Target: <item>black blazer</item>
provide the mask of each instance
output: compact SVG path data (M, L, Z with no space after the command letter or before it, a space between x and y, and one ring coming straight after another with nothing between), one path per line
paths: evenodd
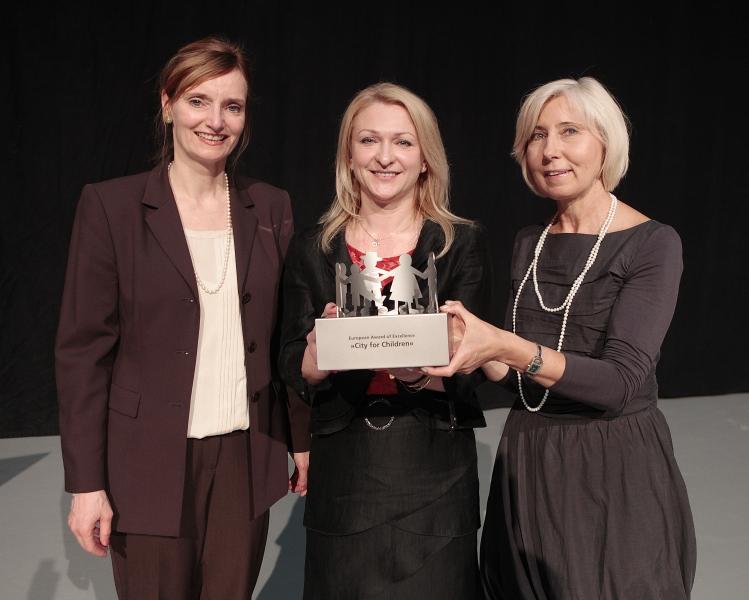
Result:
M334 373L317 386L308 386L301 375L301 364L306 345L306 337L328 302L335 301L335 263L352 264L342 232L334 239L332 253L324 254L319 247L320 225L296 233L290 244L284 269L281 347L279 370L291 394L298 395L312 406L311 434L331 433L345 428L356 413L357 407L366 401L366 391L375 372L368 370L356 370ZM491 304L491 267L483 232L478 225L456 225L455 239L449 251L436 261L439 302L450 299L463 301L466 308L485 320ZM485 379L479 370L471 375L457 375L444 380L445 392L423 390L415 394L400 389L398 398L412 408L413 414L436 429L470 428L486 426L474 389ZM438 253L445 243L441 227L432 221L425 221L412 257L412 265L419 270L425 271L429 251Z

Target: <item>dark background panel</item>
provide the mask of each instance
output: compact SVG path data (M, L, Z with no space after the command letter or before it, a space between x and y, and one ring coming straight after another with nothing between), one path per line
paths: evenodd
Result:
M742 92L749 56L740 21L728 8L688 9L685 3L652 4L643 12L616 4L522 3L479 10L478 3L464 2L436 11L431 3L403 2L386 6L328 2L293 9L276 2L60 3L52 14L32 3L16 6L8 16L0 66L8 103L3 204L0 225L0 437L57 433L52 350L71 223L80 189L86 183L143 171L151 166L154 152L152 131L158 100L156 81L160 67L180 45L214 32L244 41L254 63L253 139L241 165L244 172L290 190L298 225L314 222L332 198L334 156L339 118L356 90L383 79L403 84L423 96L437 113L452 169L452 201L455 212L481 221L491 230L496 290L495 319L503 316L513 235L521 226L547 218L553 209L551 202L534 197L524 186L519 169L509 156L518 102L535 86L560 77L594 75L613 91L632 121L631 169L616 194L651 217L675 226L684 242L685 269L677 312L665 343L658 371L662 397L749 391L746 344L747 252L743 231L747 220L746 112ZM482 391L488 403L496 402L499 392L491 385Z

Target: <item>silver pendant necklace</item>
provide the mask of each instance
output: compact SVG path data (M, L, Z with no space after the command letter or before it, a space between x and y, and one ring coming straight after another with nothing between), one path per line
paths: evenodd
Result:
M377 248L386 240L397 234L399 234L407 230L411 226L411 222L404 228L400 230L392 232L383 236L378 237L369 232L364 225L362 220L360 217L357 221L364 233L371 238L371 245L376 248Z

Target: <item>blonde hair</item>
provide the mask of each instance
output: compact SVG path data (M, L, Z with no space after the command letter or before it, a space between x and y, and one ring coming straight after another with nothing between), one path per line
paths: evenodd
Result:
M580 112L594 134L604 146L604 156L600 176L604 188L609 192L614 190L626 173L629 165L629 131L627 119L617 101L605 87L591 76L578 79L562 79L553 81L540 86L524 98L518 114L512 155L520 165L524 180L534 193L541 195L528 175L526 161L527 147L542 111L546 104L554 98L564 96L571 108Z
M181 47L162 69L159 80L159 92L167 95L169 105L177 100L185 92L206 81L237 70L242 74L247 84L247 95L245 99L247 106L250 98L250 68L248 59L241 45L218 36L211 36L196 41ZM174 151L171 121L167 120L161 105L155 123L159 152L157 160L165 164L172 160ZM245 118L244 130L237 145L228 158L229 172L233 171L240 156L249 144L250 128L249 118Z
M407 111L415 128L426 169L419 177L416 190L417 210L422 217L433 221L441 227L446 241L438 256L446 254L454 239L454 225L460 223L471 223L471 221L456 216L449 209L449 167L436 117L425 101L406 88L390 83L384 82L372 85L358 92L348 106L341 120L335 164L336 178L336 195L331 205L318 221L321 226L320 247L326 253L331 252L333 239L351 220L358 219L361 206L360 187L350 168L352 130L355 117L364 109L376 103L402 106Z

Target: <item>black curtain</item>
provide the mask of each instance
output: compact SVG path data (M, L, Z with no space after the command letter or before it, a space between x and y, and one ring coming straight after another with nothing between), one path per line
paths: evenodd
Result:
M210 33L223 33L244 43L254 62L253 140L240 165L243 172L290 190L298 225L314 222L333 196L333 163L339 117L355 91L383 79L406 85L426 99L438 115L452 170L452 201L455 212L482 221L492 232L497 320L504 313L512 239L519 227L548 218L553 208L549 201L534 197L525 187L516 164L509 157L516 111L522 96L537 85L559 77L593 75L616 95L632 122L631 168L616 195L651 217L674 226L683 238L685 269L676 316L665 343L658 371L662 397L749 391L746 344L747 251L740 235L747 221L746 111L743 90L749 55L741 19L727 7L689 8L686 3L652 4L644 11L622 4L522 3L479 10L479 2L460 2L437 10L434 3L310 3L293 9L276 2L185 1L178 3L59 3L51 14L35 3L18 3L6 13L2 79L6 82L4 198L0 228L0 437L57 433L53 362L53 344L71 224L80 189L86 183L148 170L154 153L152 131L158 99L155 81L160 68L179 46Z

